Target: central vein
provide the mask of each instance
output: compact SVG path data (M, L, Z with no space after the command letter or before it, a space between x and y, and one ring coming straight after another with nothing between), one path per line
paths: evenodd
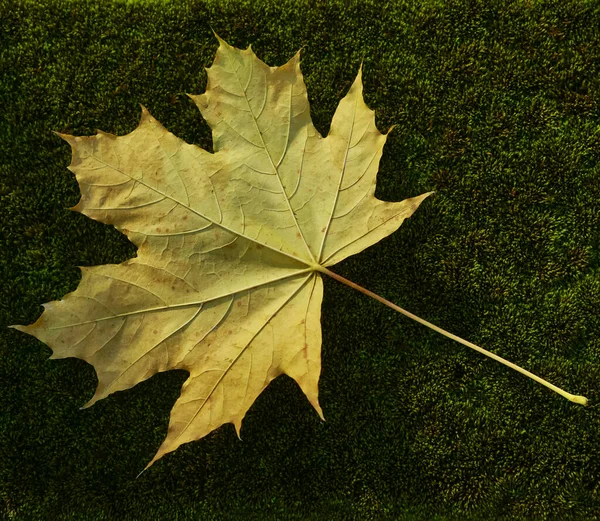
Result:
M237 74L235 76L242 91L244 99L250 113L263 148L268 158L274 173L279 183L280 188L293 220L303 242L312 263L316 263L315 258L307 242L296 218L296 216L292 208L279 174L278 166L274 162L268 150L261 131L258 125L257 119L253 112L247 96L246 89L242 85L240 79ZM289 93L288 130L286 145L286 150L289 142L289 135L291 123L291 104L293 89L293 85L290 84ZM285 150L282 156L282 160L285 155ZM248 84L252 75L251 71ZM268 89L266 85L264 89Z

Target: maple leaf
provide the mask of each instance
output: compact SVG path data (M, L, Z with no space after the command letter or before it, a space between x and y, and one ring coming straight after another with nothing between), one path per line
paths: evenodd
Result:
M71 169L81 188L81 200L71 209L118 228L138 247L137 257L116 265L80 267L83 276L77 289L60 300L44 304L44 312L32 326L10 326L37 337L53 350L52 359L78 357L94 366L99 381L95 393L83 409L114 392L125 390L163 370L184 369L190 373L172 410L167 436L146 468L182 444L199 439L225 423L233 423L239 438L243 416L270 382L283 373L294 379L324 421L318 398L321 340L320 316L323 272L440 332L509 365L510 363L429 323L330 271L329 267L367 248L395 231L433 191L399 202L384 202L374 197L377 169L387 137L376 130L374 112L363 103L361 69L345 97L339 103L326 139L312 125L305 84L299 66L299 52L282 67L268 67L249 49L237 50L217 36L220 44L213 64L209 69L206 93L190 96L213 131L214 154L187 143L166 130L143 106L140 123L133 132L119 137L104 132L82 137L58 134L72 146Z

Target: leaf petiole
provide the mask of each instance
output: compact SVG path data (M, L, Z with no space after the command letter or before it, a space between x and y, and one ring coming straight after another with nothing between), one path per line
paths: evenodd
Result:
M572 402L584 405L588 405L588 401L586 397L569 393L532 373L503 358L480 347L457 336L427 321L422 319L380 296L331 271L323 266L319 266L315 269L326 274L334 279L375 299L393 309L443 335L477 351L517 371L556 392Z

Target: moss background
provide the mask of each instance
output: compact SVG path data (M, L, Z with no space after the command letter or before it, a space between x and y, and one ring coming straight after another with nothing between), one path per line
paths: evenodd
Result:
M503 520L588 520L600 518L600 27L600 3L588 1L428 1L297 2L293 0L164 2L0 1L0 518L12 520ZM302 46L301 64L316 128L325 136L336 106L353 81L363 58L365 97L382 132L396 124L383 151L376 196L393 201L437 190L395 234L337 266L335 271L444 328L494 352L572 392L589 397L589 407L574 404L533 381L398 314L334 280L325 280L320 401L327 421L322 423L296 384L285 375L275 380L246 414L240 443L230 423L162 458L136 480L166 435L170 410L188 373L180 370L163 373L80 411L96 387L95 369L80 359L47 360L52 351L33 337L4 326L34 323L46 303L76 289L80 275L77 267L121 262L135 255L135 247L112 227L67 210L80 199L76 178L69 170L70 146L50 131L89 136L98 129L122 135L137 127L141 103L173 133L212 152L210 129L185 93L201 94L218 44L209 27L235 47L252 49L268 65L282 65Z

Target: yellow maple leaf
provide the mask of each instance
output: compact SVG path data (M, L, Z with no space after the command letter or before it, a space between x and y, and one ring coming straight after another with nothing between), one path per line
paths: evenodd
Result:
M377 169L387 137L376 130L374 112L364 104L360 71L335 113L326 139L312 125L306 89L299 65L299 52L282 67L268 67L249 49L238 50L217 37L220 43L204 95L191 96L213 131L214 150L212 154L171 134L143 106L140 123L133 132L119 137L99 131L96 136L59 135L72 145L71 169L81 188L81 201L72 209L121 230L138 248L137 257L117 265L83 267L80 286L61 300L44 304L44 312L32 326L12 326L38 338L53 349L52 358L79 357L94 366L98 377L97 391L84 408L114 392L127 389L163 370L184 369L190 373L172 410L167 436L147 467L182 444L199 439L225 423L233 423L239 436L243 416L272 379L285 373L294 379L323 420L318 398L321 340L320 312L323 292L322 273L328 274L432 328L511 366L510 363L426 322L330 271L329 267L375 243L395 231L433 191L399 202L384 202L374 197Z

